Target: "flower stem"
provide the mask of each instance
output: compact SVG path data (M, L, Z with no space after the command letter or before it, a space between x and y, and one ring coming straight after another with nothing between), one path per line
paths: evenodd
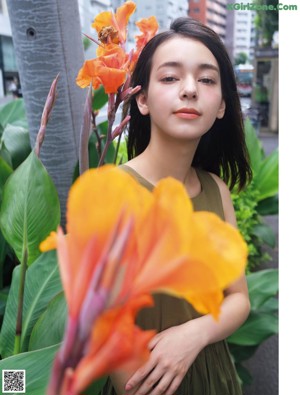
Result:
M60 74L58 74L52 83L45 103L42 115L41 120L40 128L36 137L35 145L34 149L37 156L39 157L42 144L45 136L46 128L47 125L49 120L50 115L55 103L57 95L57 86L59 75Z
M23 304L24 299L25 281L27 266L28 256L28 252L27 247L25 247L23 252L21 264L20 277L20 281L18 297L17 321L16 324L16 331L14 347L14 355L20 353L21 349L21 344L22 326Z

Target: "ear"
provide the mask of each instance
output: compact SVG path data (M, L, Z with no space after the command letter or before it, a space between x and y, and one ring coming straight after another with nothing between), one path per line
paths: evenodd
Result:
M146 115L149 114L149 110L147 104L147 97L144 91L143 91L137 95L136 98L136 102L140 112L142 115Z
M225 113L226 107L226 105L224 100L223 98L221 104L217 113L217 117L218 119L222 119Z

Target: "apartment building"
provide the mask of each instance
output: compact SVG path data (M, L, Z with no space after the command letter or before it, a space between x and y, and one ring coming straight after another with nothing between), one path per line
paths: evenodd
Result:
M226 23L227 11L226 7L227 1L225 0L189 0L189 16L203 23L211 28L225 41L226 33Z
M256 36L255 26L254 25L255 11L239 9L232 10L227 10L227 23L226 38L225 43L230 56L233 62L236 57L241 53L247 54L247 62L252 64L254 57L254 52ZM247 3L251 3L253 0L240 0L235 2L240 4ZM234 1L228 0L228 4Z

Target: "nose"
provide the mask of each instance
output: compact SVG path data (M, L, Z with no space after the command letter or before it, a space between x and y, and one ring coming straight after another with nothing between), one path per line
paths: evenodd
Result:
M196 82L194 78L190 77L191 78L186 78L182 83L181 91L180 95L182 99L187 99L189 100L198 98L198 93L197 86Z

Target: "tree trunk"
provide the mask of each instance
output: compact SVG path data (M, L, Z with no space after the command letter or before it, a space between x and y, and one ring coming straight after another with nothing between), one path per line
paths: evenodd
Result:
M79 135L83 119L83 111L86 92L77 86L75 81L78 71L84 62L84 54L77 0L8 0L7 3L12 30L13 40L30 132L30 139L33 147L39 127L44 104L52 82L58 73L60 74L58 85L58 96L47 127L46 135L41 152L41 159L53 180L57 188L61 204L62 218L62 223L65 222L66 199L72 180L73 173L78 157Z

